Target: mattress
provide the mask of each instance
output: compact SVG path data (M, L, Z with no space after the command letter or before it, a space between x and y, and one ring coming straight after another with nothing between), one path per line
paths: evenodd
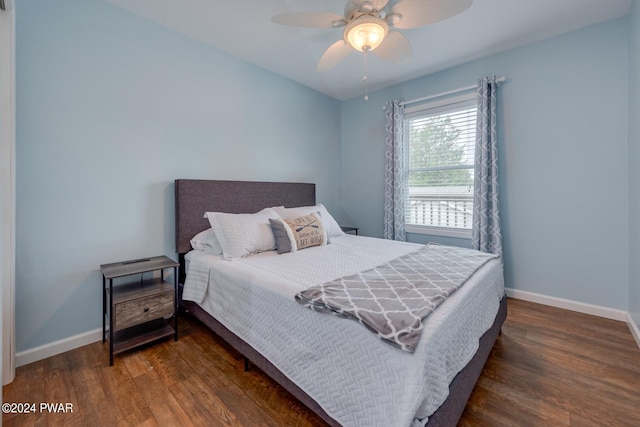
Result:
M491 326L504 293L502 266L499 260L492 260L478 270L425 320L423 333L415 353L407 353L383 342L359 323L351 320L314 312L298 304L293 298L296 293L311 286L371 268L415 250L420 245L358 236L347 235L332 238L330 245L302 250L294 253L279 255L273 250L232 261L227 261L203 251L193 251L187 254L187 275L182 299L195 301L206 311L265 357L320 405L329 416L344 426L423 426L448 395L449 383L473 356L478 347L478 340Z

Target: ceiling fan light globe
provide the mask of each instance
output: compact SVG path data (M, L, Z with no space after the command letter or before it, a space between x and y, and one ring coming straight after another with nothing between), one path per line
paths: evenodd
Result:
M345 40L356 50L360 51L369 50L373 50L379 46L385 38L388 32L388 24L382 19L368 15L363 15L349 23L345 29L344 34Z

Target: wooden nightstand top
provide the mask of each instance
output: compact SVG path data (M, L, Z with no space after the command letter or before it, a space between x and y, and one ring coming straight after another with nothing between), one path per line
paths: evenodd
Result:
M111 279L156 270L175 267L179 266L179 263L163 255L148 258L144 258L137 260L131 260L101 265L100 268L105 279Z

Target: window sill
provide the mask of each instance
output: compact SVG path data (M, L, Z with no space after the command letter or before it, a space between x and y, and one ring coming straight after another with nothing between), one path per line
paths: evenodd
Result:
M453 238L466 239L470 240L472 238L472 234L471 230L465 229L454 229L442 227L423 226L415 225L405 225L405 231L409 233L447 237Z

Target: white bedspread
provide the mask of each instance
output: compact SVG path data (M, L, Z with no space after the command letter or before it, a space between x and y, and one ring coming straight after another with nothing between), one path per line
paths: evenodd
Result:
M273 251L250 256L239 260L227 261L200 251L193 251L187 255L188 266L183 298L197 302L210 314L267 358L290 379L305 391L334 419L345 426L397 426L422 425L447 397L449 383L474 355L480 337L492 324L504 293L502 268L499 261L492 260L475 273L467 282L426 319L423 335L414 354L407 353L384 343L358 323L352 320L316 313L301 306L293 299L296 293L311 286L373 267L415 250L416 244L346 235L333 238L330 245L279 255Z

